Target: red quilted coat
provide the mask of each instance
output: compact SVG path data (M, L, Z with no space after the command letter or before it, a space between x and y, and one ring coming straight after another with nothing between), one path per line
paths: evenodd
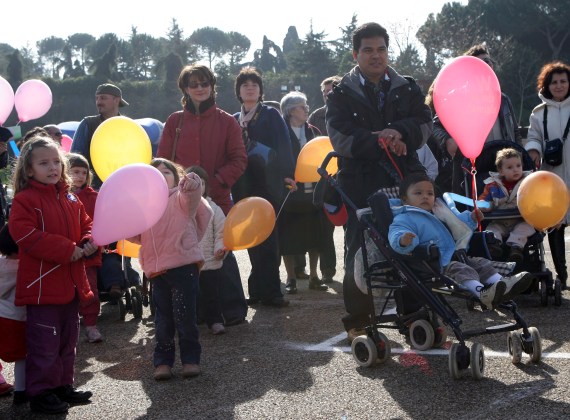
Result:
M85 272L83 259L71 263L74 247L90 239L92 222L78 198L68 191L68 186L63 182L47 185L31 180L29 187L17 193L14 198L10 214L9 229L11 235L19 247L19 265L17 277L15 304L19 306L24 305L63 304L71 302L77 292L79 299L84 302L89 301L94 298L89 286Z

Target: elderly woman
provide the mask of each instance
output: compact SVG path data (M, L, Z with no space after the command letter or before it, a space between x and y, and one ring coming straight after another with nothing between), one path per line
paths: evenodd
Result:
M537 166L541 166L542 170L550 171L561 177L566 185L570 185L570 148L568 144L564 144L570 129L570 94L569 90L570 66L562 62L558 61L549 63L543 66L537 79L537 85L538 95L542 102L532 112L530 118L530 126L525 147ZM560 226L548 234L548 239L556 272L564 290L566 288L568 275L566 265L564 231L570 220L570 213L567 213ZM562 139L563 148L560 164L555 166L550 165L543 160L544 151L548 141Z
M232 189L232 196L236 202L246 197L257 196L267 199L277 212L285 196L286 185L295 190L293 157L287 127L278 110L263 104L263 84L261 76L255 68L248 67L241 70L236 79L235 86L235 93L241 104L241 110L234 115L242 129L242 136L248 150L248 163L246 171ZM283 307L290 303L283 298L280 286L279 268L280 262L277 233L275 228L270 236L260 245L247 249L252 267L248 282L249 296L248 303L252 305L260 302L266 306Z
M303 256L308 251L310 272L309 289L325 291L329 288L319 279L316 271L319 257L320 242L323 235L322 228L321 210L314 206L312 201L314 184L310 183L298 183L296 192L291 193L278 219L279 245L280 254L282 255L287 274L286 293L293 294L297 292L297 282L295 266L296 256ZM289 131L289 135L295 163L302 147L320 133L317 128L307 123L309 111L305 94L298 92L290 92L281 99L281 110Z

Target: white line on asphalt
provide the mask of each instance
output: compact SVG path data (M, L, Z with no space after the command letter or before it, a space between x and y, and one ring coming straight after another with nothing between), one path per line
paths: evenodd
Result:
M297 350L327 352L351 352L351 346L338 344L346 339L346 333L343 332L320 343L316 344L289 343L289 347L299 349ZM449 351L445 349L432 349L424 351L415 350L409 347L405 348L395 347L391 347L391 354L405 354L409 353L425 355L445 356L449 356ZM555 359L570 359L570 353L562 352L548 352L546 353L542 353L542 358ZM492 357L499 357L512 358L508 352L501 352L485 349L485 356Z

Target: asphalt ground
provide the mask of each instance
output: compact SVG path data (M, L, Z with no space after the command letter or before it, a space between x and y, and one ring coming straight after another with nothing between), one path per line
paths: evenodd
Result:
M288 297L292 305L283 309L260 306L250 308L246 323L227 328L226 335L212 336L204 324L200 327L203 350L201 366L204 374L194 379L182 379L179 364L174 367L175 376L171 381L157 382L153 379L152 357L154 328L149 308L144 308L143 320L135 320L130 313L124 322L119 320L118 307L104 302L98 325L106 341L98 344L87 343L82 332L77 350L75 387L94 392L91 404L72 407L66 416L45 416L31 413L27 405L13 407L11 397L0 397L0 419L68 418L73 419L300 419L492 419L521 418L560 419L569 417L570 345L570 291L563 292L562 306L541 306L537 293L517 297L520 311L529 324L538 327L542 337L543 359L539 364L531 363L528 355L523 354L522 364L513 365L507 353L506 333L478 337L470 341L483 343L485 351L485 377L479 382L468 376L455 381L448 373L448 348L456 338L450 337L444 348L425 352L411 351L404 337L394 330L384 330L392 345L392 356L384 363L368 368L359 367L353 360L340 319L344 314L341 280L343 273L340 257L335 281L327 293L308 290L308 281L298 281L299 293ZM509 320L495 313L477 311L468 313L464 300L450 300L461 316L466 329ZM246 251L238 251L237 256L246 293L249 262ZM342 256L342 229L337 228L335 235L338 256ZM4 364L4 374L10 382L13 378L13 364ZM552 266L547 248L546 261ZM282 267L282 282L286 278Z

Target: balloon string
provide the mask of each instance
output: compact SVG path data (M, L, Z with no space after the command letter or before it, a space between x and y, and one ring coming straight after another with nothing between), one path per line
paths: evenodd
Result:
M379 140L385 151L388 157L395 168L399 175L401 180L404 178L402 173L400 169L394 160L386 144L386 140L384 138L380 138Z
M276 222L278 219L279 215L280 215L283 208L292 191L290 188L278 212L276 218Z
M475 214L477 217L477 223L479 232L483 231L482 230L482 226L481 221L477 215L477 209L478 211L477 202L477 198L478 196L477 191L477 187L476 176L477 172L474 159L471 159L471 163L472 169L471 168L472 181L471 183L472 187L472 191L471 193L473 201L473 205Z

